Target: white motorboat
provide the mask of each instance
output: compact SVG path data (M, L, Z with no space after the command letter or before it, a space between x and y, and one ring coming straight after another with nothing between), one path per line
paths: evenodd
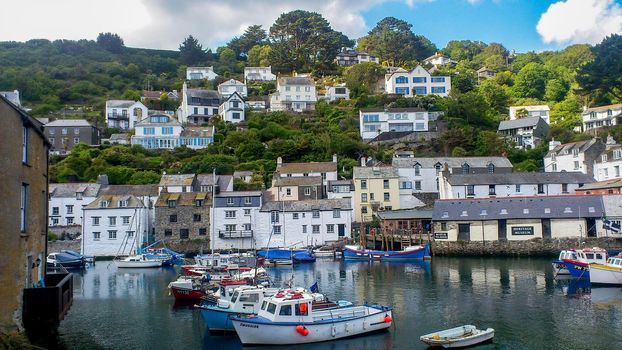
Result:
M591 284L614 285L622 285L622 255L617 256L608 258L607 263L603 264L594 263L590 264L590 273L589 275Z
M462 326L446 330L434 332L420 337L421 341L431 346L440 346L446 348L457 348L470 346L491 340L494 336L494 328L489 328L485 330L480 330L471 324Z
M386 329L390 327L393 321L391 307L382 305L366 305L324 309L313 309L314 296L306 292L287 290L265 298L257 315L241 316L232 316L231 321L243 345L249 344L264 345L282 345L321 342L359 335Z
M162 267L162 260L151 260L147 259L144 255L134 255L136 256L131 256L118 260L113 260L118 268L145 268Z
M564 264L564 260L576 260L577 258L576 250L572 249L570 250L561 250L558 259L552 262L553 268L556 275L570 275L570 273Z

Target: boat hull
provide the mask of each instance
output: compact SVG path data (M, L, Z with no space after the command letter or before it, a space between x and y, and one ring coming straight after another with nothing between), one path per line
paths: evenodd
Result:
M235 312L217 307L216 305L205 305L201 307L201 315L207 326L210 332L236 332L232 322L231 317L234 316L240 316L248 313Z
M565 267L568 272L573 278L582 279L590 279L590 267L588 263L585 263L576 261L564 260L563 262Z
M363 250L358 250L347 247L344 248L343 255L345 259L360 260L366 260L393 261L426 260L431 258L428 245L417 249L402 251L393 251Z
M232 322L237 333L241 341L244 345L283 345L320 342L346 338L388 329L393 322L385 322L385 316L393 317L390 309L386 311L381 311L368 315L355 318L348 318L341 320L336 319L312 323L298 323L294 322L278 323L249 322L241 318L232 318ZM295 330L298 325L304 326L310 333L306 336L302 335Z
M555 260L552 264L554 271L556 275L570 275L570 273L566 267L563 261L559 260Z
M598 264L592 264L590 267L590 284L611 285L622 285L622 269Z
M206 295L203 291L194 289L179 288L175 287L171 287L170 289L172 294L176 300L184 300L188 301L195 300L201 300L201 298Z
M115 263L118 268L155 268L163 266L161 261L124 261L116 260Z
M490 341L494 338L494 329L490 328L483 330L479 330L471 325L465 325L467 326L458 327L451 329L432 333L420 337L421 341L433 347L454 348L462 348Z

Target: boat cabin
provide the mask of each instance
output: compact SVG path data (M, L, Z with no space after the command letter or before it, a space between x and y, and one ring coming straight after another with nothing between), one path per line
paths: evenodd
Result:
M315 293L311 294L304 291L305 290L300 288L296 290L280 290L273 296L265 298L257 315L272 322L299 323L309 323L327 320L336 319L352 318L366 315L367 311L367 307L363 306L354 306L351 302L345 301L331 302L326 300L322 294Z
M615 257L610 257L607 261L607 265L614 267L617 267L622 269L622 256L619 256L619 255Z
M575 260L582 262L589 263L594 263L605 264L607 260L608 255L606 250L598 247L594 247L592 248L588 248L576 250L577 257Z
M275 288L260 288L252 286L241 286L235 289L230 299L219 301L218 307L231 309L232 311L246 313L255 313L259 311L260 304L264 299L266 297L275 295L279 290Z
M575 251L573 250L563 250L560 252L559 259L560 260L577 260L577 255Z

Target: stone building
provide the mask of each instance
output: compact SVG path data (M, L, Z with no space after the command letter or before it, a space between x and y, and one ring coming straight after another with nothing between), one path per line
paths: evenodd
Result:
M185 192L183 193L161 193L155 205L155 239L159 240L179 242L186 240L194 240L198 239L202 240L209 241L210 224L210 213L212 205L212 200L211 193L201 192Z
M51 145L51 152L55 154L68 154L77 145L81 143L88 145L99 145L101 137L99 129L92 125L87 121L82 119L70 120L59 119L45 124L44 128L45 134Z
M42 124L0 95L0 118L1 122L0 137L3 141L2 154L0 161L0 176L4 179L0 183L0 191L4 202L0 209L0 241L0 299L0 330L11 330L22 327L22 313L25 289L40 285L45 278L47 225L47 169L49 144L45 138Z

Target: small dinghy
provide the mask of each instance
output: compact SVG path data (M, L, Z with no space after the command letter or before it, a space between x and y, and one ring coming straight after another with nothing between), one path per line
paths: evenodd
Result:
M494 336L494 328L489 328L485 330L480 330L472 325L465 325L459 327L431 333L420 337L421 341L431 346L438 346L446 348L458 348L471 346L491 340Z

